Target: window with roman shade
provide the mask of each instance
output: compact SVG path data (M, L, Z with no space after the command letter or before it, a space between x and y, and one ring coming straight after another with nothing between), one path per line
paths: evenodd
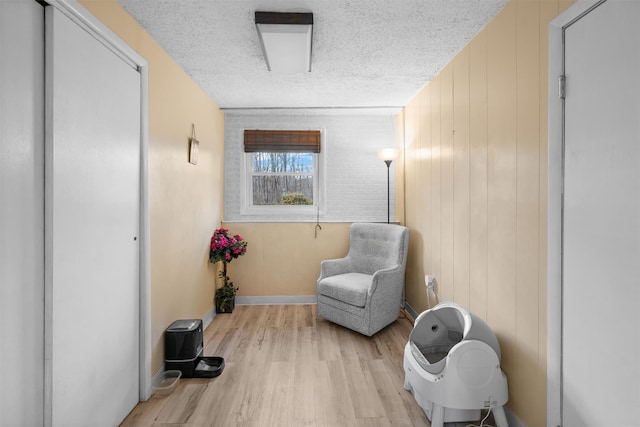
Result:
M318 157L321 150L321 130L244 130L244 150L246 158L246 202L245 206L249 210L257 209L274 211L275 206L288 211L297 210L303 213L305 209L317 209L318 179Z

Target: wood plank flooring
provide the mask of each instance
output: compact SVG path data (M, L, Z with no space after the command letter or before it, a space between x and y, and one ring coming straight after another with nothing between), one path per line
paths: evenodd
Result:
M429 426L428 420L409 392L403 389L404 374L402 366L403 350L412 327L408 319L400 319L370 338L316 317L316 305L282 305L278 306L237 306L232 314L218 314L204 333L205 356L223 356L226 366L220 377L209 379L181 379L177 389L170 396L139 403L120 426L185 427L277 427L348 427Z

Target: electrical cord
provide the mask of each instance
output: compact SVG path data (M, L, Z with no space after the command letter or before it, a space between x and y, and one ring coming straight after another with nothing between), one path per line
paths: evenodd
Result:
M485 417L481 420L480 425L470 424L469 424L465 427L494 427L488 424L484 424L486 420L487 420L491 413L491 409L490 407Z

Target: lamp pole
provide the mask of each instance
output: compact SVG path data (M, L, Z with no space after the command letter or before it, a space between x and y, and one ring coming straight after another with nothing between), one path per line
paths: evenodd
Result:
M377 151L377 154L380 159L383 160L387 167L387 223L390 224L390 166L392 162L399 154L399 150L395 148L385 148Z
M389 225L390 221L390 166L392 162L392 160L384 160L384 161L387 166L387 203L388 207L387 212L387 222Z

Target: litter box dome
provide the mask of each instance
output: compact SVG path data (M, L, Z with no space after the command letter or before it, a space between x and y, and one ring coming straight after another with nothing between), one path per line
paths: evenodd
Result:
M441 372L444 365L446 356L455 345L464 340L475 340L483 342L490 346L501 362L501 355L499 343L494 333L482 319L453 302L442 302L435 307L420 314L416 320L409 338L411 345L419 350L419 355L413 355L420 359L420 354L429 362L423 366L428 372L435 373Z

